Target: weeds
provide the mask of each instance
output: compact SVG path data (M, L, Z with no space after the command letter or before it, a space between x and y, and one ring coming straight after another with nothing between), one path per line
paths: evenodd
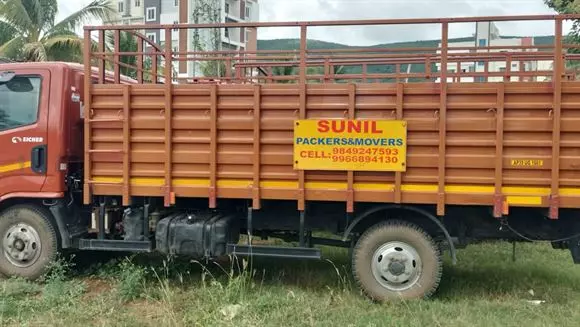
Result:
M119 296L122 301L129 301L134 300L141 297L143 291L145 286L145 269L132 263L132 262L128 260L123 260L119 266L120 272L118 281L117 290Z
M74 305L77 298L85 292L85 286L82 281L71 279L69 277L69 273L73 265L70 261L66 261L62 258L58 258L57 260L49 265L49 270L42 279L44 282L44 288L42 292L43 299L43 303L47 308L51 308L66 304Z
M384 304L375 304L363 297L353 285L350 275L350 261L345 251L323 248L328 261L312 262L275 261L264 259L246 260L237 258L216 262L203 262L148 255L114 259L79 276L77 271L87 271L60 260L40 284L17 279L0 281L0 326L104 326L334 326L423 326L430 325L461 326L522 326L575 325L580 318L580 280L577 266L572 264L568 252L552 250L546 245L522 244L517 262L511 261L509 244L478 244L461 251L459 264L453 267L446 262L440 290L432 300Z

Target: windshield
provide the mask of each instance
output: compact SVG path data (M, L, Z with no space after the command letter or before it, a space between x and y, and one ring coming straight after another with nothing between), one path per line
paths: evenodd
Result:
M38 109L40 97L40 89L41 81L40 77L34 76L16 76L9 81L4 83L0 83L0 131L2 131L33 124L37 121Z

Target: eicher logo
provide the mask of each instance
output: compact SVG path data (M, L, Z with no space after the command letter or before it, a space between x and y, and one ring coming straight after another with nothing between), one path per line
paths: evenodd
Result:
M41 137L13 137L12 139L12 143L16 144L19 143L41 143L43 142L43 138Z

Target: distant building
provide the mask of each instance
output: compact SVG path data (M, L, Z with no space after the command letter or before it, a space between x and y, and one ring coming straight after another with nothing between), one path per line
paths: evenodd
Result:
M145 0L118 0L115 7L115 13L111 19L108 23L114 25L123 25L142 24L144 16L144 4Z
M113 24L142 24L146 25L179 24L208 23L206 19L195 17L202 3L207 4L218 13L218 19L212 22L218 23L233 22L250 22L259 21L259 5L258 0L119 0L117 4L117 15L108 23ZM195 33L193 29L180 31L172 30L172 46L174 52L180 52L232 50L250 50L255 51L257 47L257 34L255 29L238 28L234 29L221 29L221 33L218 37L218 42L214 42L216 38L212 36L208 30L199 30L199 38L201 49L195 49L194 44ZM181 77L202 76L199 62L183 61L176 65L175 69ZM142 31L151 41L163 48L165 42L165 34L155 27L148 30Z
M475 50L478 52L519 52L524 50L509 48L515 46L534 46L534 37L512 38L501 38L499 28L492 22L478 22L476 26L476 33L473 41L459 42L449 42L449 53L467 53L467 50L454 50L451 48L464 47L487 47L491 46L498 47L505 46L505 49L500 48L496 49L487 49ZM509 67L510 71L517 72L521 70L526 71L548 71L552 70L552 60L546 61L526 61L521 63L522 67L520 67L520 62L512 62ZM460 64L453 62L449 62L447 69L448 73L465 72L485 72L486 68L486 62L481 61L479 62L461 62ZM503 59L502 60L487 63L489 72L503 72L507 70L507 61ZM458 81L465 82L481 82L485 81L485 77L461 77L460 79L452 77L447 77L448 82ZM488 77L488 81L492 82L503 81L504 77ZM519 77L512 76L510 81L518 81ZM542 81L547 77L536 77L535 80ZM441 64L437 62L437 70L441 71ZM524 51L537 51L537 49L528 49ZM530 81L531 77L525 79ZM441 42L438 47L441 47Z

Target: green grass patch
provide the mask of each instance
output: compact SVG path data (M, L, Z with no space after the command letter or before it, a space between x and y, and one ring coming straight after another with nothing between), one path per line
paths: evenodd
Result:
M155 255L108 258L86 265L81 255L75 266L61 262L41 282L33 283L18 279L0 280L0 326L329 326L563 326L576 325L580 318L580 267L574 265L568 251L555 250L545 244L522 244L517 247L517 260L512 262L510 243L474 245L459 251L459 263L453 267L447 258L439 291L433 299L397 303L375 304L363 297L352 281L348 250L324 248L325 261L301 261L262 259L249 262L242 260L217 263L170 259Z

